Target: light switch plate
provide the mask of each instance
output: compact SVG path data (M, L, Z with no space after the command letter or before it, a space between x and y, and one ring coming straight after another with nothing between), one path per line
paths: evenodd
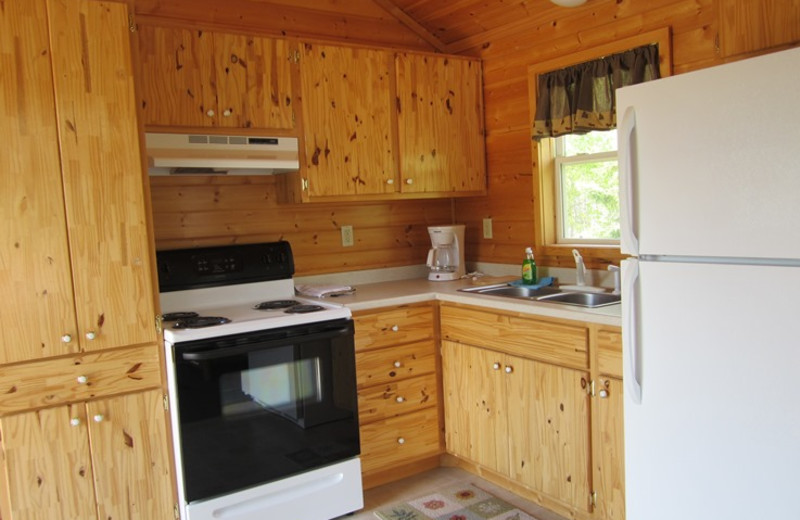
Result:
M353 227L350 225L343 225L341 229L342 247L349 247L354 245L354 240Z
M492 239L493 237L492 218L483 218L483 239Z

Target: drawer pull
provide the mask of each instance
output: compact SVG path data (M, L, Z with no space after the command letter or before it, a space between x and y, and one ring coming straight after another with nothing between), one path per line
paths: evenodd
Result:
M84 375L81 375L76 378L77 383L82 384L86 384L88 381L88 377Z
M392 331L395 332L399 331L399 326L397 325L393 325L391 328Z
M607 390L603 389L601 391L600 389L599 396L602 398L607 398L609 394Z
M70 424L72 427L76 427L80 425L81 421L80 418L76 417L74 417L70 419Z
M208 117L213 117L215 115L215 111L213 110L208 110L206 114L207 114Z
M91 341L92 340L96 339L96 334L94 331L90 331L85 334L86 339Z
M103 422L105 418L102 414L97 414L93 416L93 420L97 423Z
M505 372L509 374L513 372L513 367L509 365L508 364L505 368Z
M405 400L405 398L401 396L397 396L396 398L396 402L399 403L403 403Z
M501 368L501 364L496 362L492 365L492 368L495 370L499 370Z
M402 367L402 363L398 360L393 363L393 365L395 368L399 368Z
M64 343L70 343L72 340L72 336L69 334L64 334L63 336L62 334L61 341Z
M406 441L405 440L403 437L399 437L397 440L397 443L401 445L405 444Z

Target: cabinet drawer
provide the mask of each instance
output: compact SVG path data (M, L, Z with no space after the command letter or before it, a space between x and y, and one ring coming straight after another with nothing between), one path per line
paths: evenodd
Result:
M362 424L397 416L405 413L414 412L427 407L435 407L438 403L436 374L428 374L423 376L400 380L365 388L358 392L359 419Z
M588 368L588 331L585 326L564 324L537 319L483 311L473 308L444 305L440 309L442 338L463 343L482 346L519 356L579 369Z
M0 414L5 414L94 398L160 386L158 347L150 346L93 352L75 356L51 359L3 367L0 373L0 394L4 396L0 402Z
M434 319L433 306L429 304L404 306L384 311L354 315L355 329L355 344L356 352L369 349L384 347L396 344L414 342L432 338L434 334Z
M358 388L374 385L387 383L404 378L436 372L435 349L434 341L425 341L423 342L415 343L382 349L356 353L356 367Z
M622 345L621 332L617 330L601 329L598 331L597 354L598 368L600 373L611 376L622 377Z
M435 408L430 408L417 412L361 426L361 461L363 473L388 468L420 458L437 454L441 452L438 410Z

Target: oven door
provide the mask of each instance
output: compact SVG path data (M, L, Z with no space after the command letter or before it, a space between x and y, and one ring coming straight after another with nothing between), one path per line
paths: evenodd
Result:
M174 344L174 351L181 460L185 499L188 503L229 493L355 457L359 454L359 443L353 327L352 319L321 322Z

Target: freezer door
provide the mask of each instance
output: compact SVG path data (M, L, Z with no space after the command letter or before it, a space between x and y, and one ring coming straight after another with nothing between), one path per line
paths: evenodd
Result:
M800 268L638 262L637 298L631 307L639 334L624 337L625 368L633 367L641 387L641 402L634 402L626 388L624 409L627 519L637 520L798 518L796 499L800 461L800 407L797 400L797 371L800 366L800 338L797 333L797 296L800 292Z
M800 48L789 50L624 88L617 90L617 111L620 122L620 170L623 232L622 249L627 254L763 258L800 258L800 152L800 103L797 98L800 81ZM638 240L638 244L625 233L629 228Z

